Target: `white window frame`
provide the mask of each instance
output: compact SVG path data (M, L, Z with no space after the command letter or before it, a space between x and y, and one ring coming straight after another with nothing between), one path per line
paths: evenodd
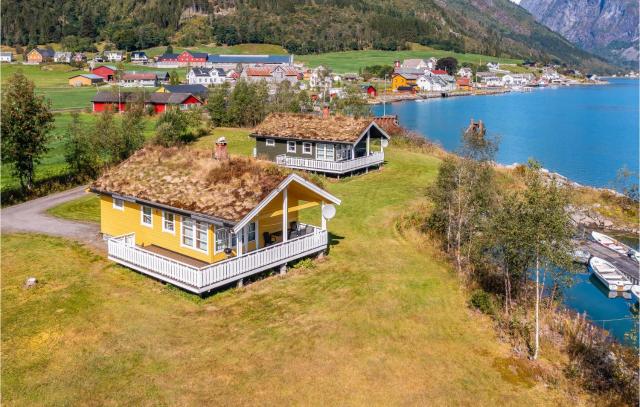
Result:
M273 139L266 139L265 142L266 146L269 147L274 147L275 145L275 140Z
M209 242L208 244L209 236L208 234L209 230L209 224L202 222L194 220L188 217L183 216L181 217L180 234L180 246L203 253L208 254L209 252ZM199 239L198 236L198 228L203 226L205 227L205 240ZM185 230L191 231L191 236L188 237L192 240L192 244L185 243L184 239L186 235ZM205 243L206 249L201 249L198 245L198 241ZM191 226L187 226L188 223Z
M303 154L313 155L313 147L312 143L308 142L303 142L302 151ZM307 150L308 147L308 152Z
M237 248L237 236L233 234L230 228L220 227L216 227L214 231L214 255L223 252L227 248ZM218 233L225 235L220 239L218 239ZM225 242L220 245L219 246L218 241ZM234 243L234 237L236 241Z
M153 208L150 207L145 205L141 205L140 211L141 215L141 220L140 218L141 225L145 226L146 227L153 228ZM150 213L149 215L150 223L146 223L145 220L145 209L149 209Z
M176 217L175 213L164 211L162 213L162 231L165 232L170 233L175 235ZM166 228L167 222L169 222L167 219L167 215L171 215L172 220L170 221L171 227L171 229Z
M287 153L296 153L297 149L297 145L296 141L287 141Z
M124 204L124 200L119 198L112 197L113 206L113 210L114 209L121 211L124 211L125 206ZM118 206L118 202L120 203Z
M255 242L257 237L257 226L256 222L250 222L247 226L247 234L248 238L247 242ZM253 238L250 237L253 232Z
M335 147L333 144L327 143L317 143L316 146L316 159L322 161L335 161ZM328 147L331 147L331 157L329 160L329 156L328 153L329 149Z

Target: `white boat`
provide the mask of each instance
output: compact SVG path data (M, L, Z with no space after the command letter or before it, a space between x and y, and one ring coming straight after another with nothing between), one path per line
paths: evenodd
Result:
M592 231L592 236L595 241L608 248L620 254L627 256L631 249L630 247L624 244L613 238L598 232Z
M581 249L577 249L573 251L572 256L574 261L581 264L588 264L589 258L590 260L591 254L587 250Z
M640 285L633 285L631 289L631 292L638 302L639 300L640 302Z
M597 278L611 291L627 291L631 290L633 284L610 263L605 260L598 257L592 257L589 262L589 266Z
M640 252L639 252L636 250L631 248L628 252L627 255L633 260L640 263Z

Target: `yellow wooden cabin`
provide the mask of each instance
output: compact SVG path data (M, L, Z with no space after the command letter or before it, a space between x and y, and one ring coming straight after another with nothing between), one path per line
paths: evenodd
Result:
M299 258L323 252L328 248L327 220L334 213L333 204L340 204L340 200L299 175L287 172L272 165L249 158L226 158L226 152L218 152L216 160L211 151L188 149L149 147L140 151L93 183L90 190L100 195L101 231L107 239L109 258L123 265L196 293L203 293L271 268L280 267ZM299 211L318 206L322 207L321 226L299 223Z
M415 74L397 73L397 72L392 75L391 85L393 90L397 90L400 88L405 88L409 87L412 88L417 86L417 78L420 76Z

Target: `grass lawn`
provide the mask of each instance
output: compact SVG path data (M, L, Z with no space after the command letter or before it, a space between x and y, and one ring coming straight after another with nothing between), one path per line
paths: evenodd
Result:
M95 194L88 194L76 200L67 202L49 209L47 212L52 215L66 219L84 221L94 222L98 223L100 221L99 204L99 200Z
M189 50L195 52L207 52L213 54L289 54L284 48L279 45L269 44L240 44L232 46L218 46L214 45L201 45L190 47L184 47L174 46L173 49L174 53L180 53L185 50ZM152 57L163 54L166 50L166 46L159 46L145 50L147 56Z
M395 60L403 60L409 58L426 58L433 57L440 58L450 56L455 57L459 62L482 63L492 62L493 61L503 63L520 63L521 60L502 58L497 58L474 54L463 54L447 51L437 50L429 47L419 46L414 46L412 50L400 51L389 51L371 50L355 51L337 52L309 55L296 55L294 60L303 62L311 67L322 65L331 68L336 72L342 73L347 72L358 72L359 68L374 65L393 65Z
M214 402L220 405L399 405L547 405L586 404L581 394L569 396L561 374L550 385L536 381L540 369L559 362L540 361L536 368L511 356L508 346L499 342L488 319L471 312L466 305L466 296L450 267L429 249L429 244L416 236L401 236L394 227L398 217L420 198L435 176L439 161L433 157L393 147L386 149L388 163L382 170L349 179L325 181L325 187L344 201L329 225L334 240L327 260L310 269L294 269L284 278L270 277L241 289L230 289L202 300L109 262L75 244L61 239L30 235L3 236L2 263L2 350L3 400L8 404L52 405L73 404L197 405ZM217 130L229 138L231 152L246 151L252 145L243 131ZM27 277L34 275L41 283L29 291L21 287ZM303 220L318 223L318 212L310 211ZM85 211L77 208L66 213Z
M71 119L71 113L56 113L55 116L54 128L50 134L49 151L44 157L41 162L36 168L35 175L36 181L64 174L67 172L67 168L64 157L66 140L66 132ZM11 174L11 167L7 164L3 164L0 182L0 191L10 188L18 187L20 182ZM95 123L97 116L93 114L82 113L80 117L83 124L90 125ZM155 118L146 118L145 132L148 138L153 134L154 122Z

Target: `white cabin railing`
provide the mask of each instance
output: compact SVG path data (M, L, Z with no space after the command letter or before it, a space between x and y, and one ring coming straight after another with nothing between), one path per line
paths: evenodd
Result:
M141 272L181 287L191 292L202 293L217 287L309 255L325 250L328 245L328 231L313 226L312 232L302 236L256 250L199 268L147 250L135 245L135 233L114 237L108 239L108 258L116 262Z
M290 168L340 174L345 173L382 164L384 161L384 151L378 152L374 152L367 156L362 157L349 160L337 161L327 161L282 155L276 156L276 164Z

